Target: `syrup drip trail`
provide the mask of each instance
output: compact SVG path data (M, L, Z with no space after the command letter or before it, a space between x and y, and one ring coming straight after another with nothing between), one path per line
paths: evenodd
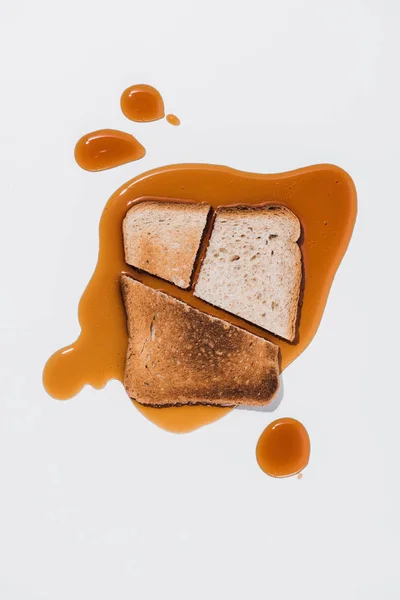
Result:
M147 172L126 183L111 196L102 214L99 233L100 245L97 267L79 303L80 336L74 344L55 353L46 364L43 376L44 385L49 394L56 398L65 399L73 397L86 383L100 389L111 379L123 381L125 357L127 346L126 318L119 284L121 274L126 273L154 289L159 289L213 316L219 317L277 344L281 354L281 371L304 351L316 333L334 276L350 240L357 212L356 194L353 182L347 173L332 165L318 165L282 174L264 175L242 172L220 166L188 164L167 166ZM303 234L300 244L302 253L304 290L297 338L294 344L275 337L267 332L196 298L191 291L180 290L171 284L144 273L139 273L125 264L122 235L122 222L128 209L136 202L151 198L161 201L175 199L191 202L206 202L214 208L237 204L261 205L265 203L282 204L294 212L301 221ZM226 415L232 409L201 406L172 407L160 409L137 405L138 409L149 419L167 431L188 432Z
M138 160L144 157L146 153L145 149L135 137L127 133L121 131L110 129L104 129L89 133L84 136L77 142L74 153L77 164L83 169L94 172L112 168L130 162Z
M273 477L286 477L298 474L298 479L302 476L300 472L306 467L309 461L310 451L310 440L306 429L300 422L292 418L281 418L270 423L261 435L257 445L256 452L257 461L261 469L267 474Z
M163 118L165 114L164 103L161 94L154 87L144 84L138 84L127 88L123 93L120 101L121 109L124 115L129 119L136 122L149 122L158 120Z

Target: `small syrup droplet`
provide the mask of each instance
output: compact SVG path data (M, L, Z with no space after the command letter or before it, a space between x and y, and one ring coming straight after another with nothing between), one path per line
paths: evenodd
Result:
M166 115L166 119L171 125L178 126L182 123L181 122L180 120L176 115L172 114L168 114Z

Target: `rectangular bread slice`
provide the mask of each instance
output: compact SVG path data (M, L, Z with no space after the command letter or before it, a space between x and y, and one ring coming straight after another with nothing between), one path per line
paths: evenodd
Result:
M157 407L179 406L189 404L201 404L222 406L243 405L259 406L268 403L274 396L279 386L278 347L264 339L249 333L222 320L208 315L162 292L155 290L124 275L121 279L121 287L126 310L129 339L126 361L124 385L129 396L142 404Z
M295 339L300 289L302 275L301 252L297 242L300 236L301 230L299 219L285 206L263 205L265 206L241 206L220 208L217 212L212 233L195 289L195 295L212 304L240 317L290 341Z
M206 224L210 206L206 204L150 200L137 203L127 212L123 222L123 233L125 257L125 263L171 282L184 289L189 288L196 258Z

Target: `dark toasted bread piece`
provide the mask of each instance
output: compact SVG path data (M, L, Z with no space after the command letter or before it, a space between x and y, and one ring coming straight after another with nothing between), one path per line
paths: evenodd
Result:
M223 406L242 405L264 405L272 399L279 387L278 347L264 339L249 333L222 320L208 315L164 293L150 288L125 275L120 278L127 317L129 340L125 369L125 388L130 397L143 404L157 407L178 406L188 404L202 404Z

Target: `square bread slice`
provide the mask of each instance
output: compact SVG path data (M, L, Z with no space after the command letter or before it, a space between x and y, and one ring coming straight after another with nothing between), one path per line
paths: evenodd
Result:
M221 406L248 405L260 406L269 402L274 396L279 386L279 348L274 344L226 322L203 313L170 296L123 275L121 279L121 287L126 310L129 339L125 368L124 385L129 396L142 404L157 407L179 406L189 404L201 404Z
M184 289L189 288L196 258L206 224L210 206L205 204L161 201L154 200L137 203L127 212L123 222L123 233L125 257L125 263L171 282Z
M301 232L299 219L286 207L270 205L258 206L242 206L218 208L209 243L194 292L200 298L292 342L296 335L296 327L302 271L300 249L297 243Z

